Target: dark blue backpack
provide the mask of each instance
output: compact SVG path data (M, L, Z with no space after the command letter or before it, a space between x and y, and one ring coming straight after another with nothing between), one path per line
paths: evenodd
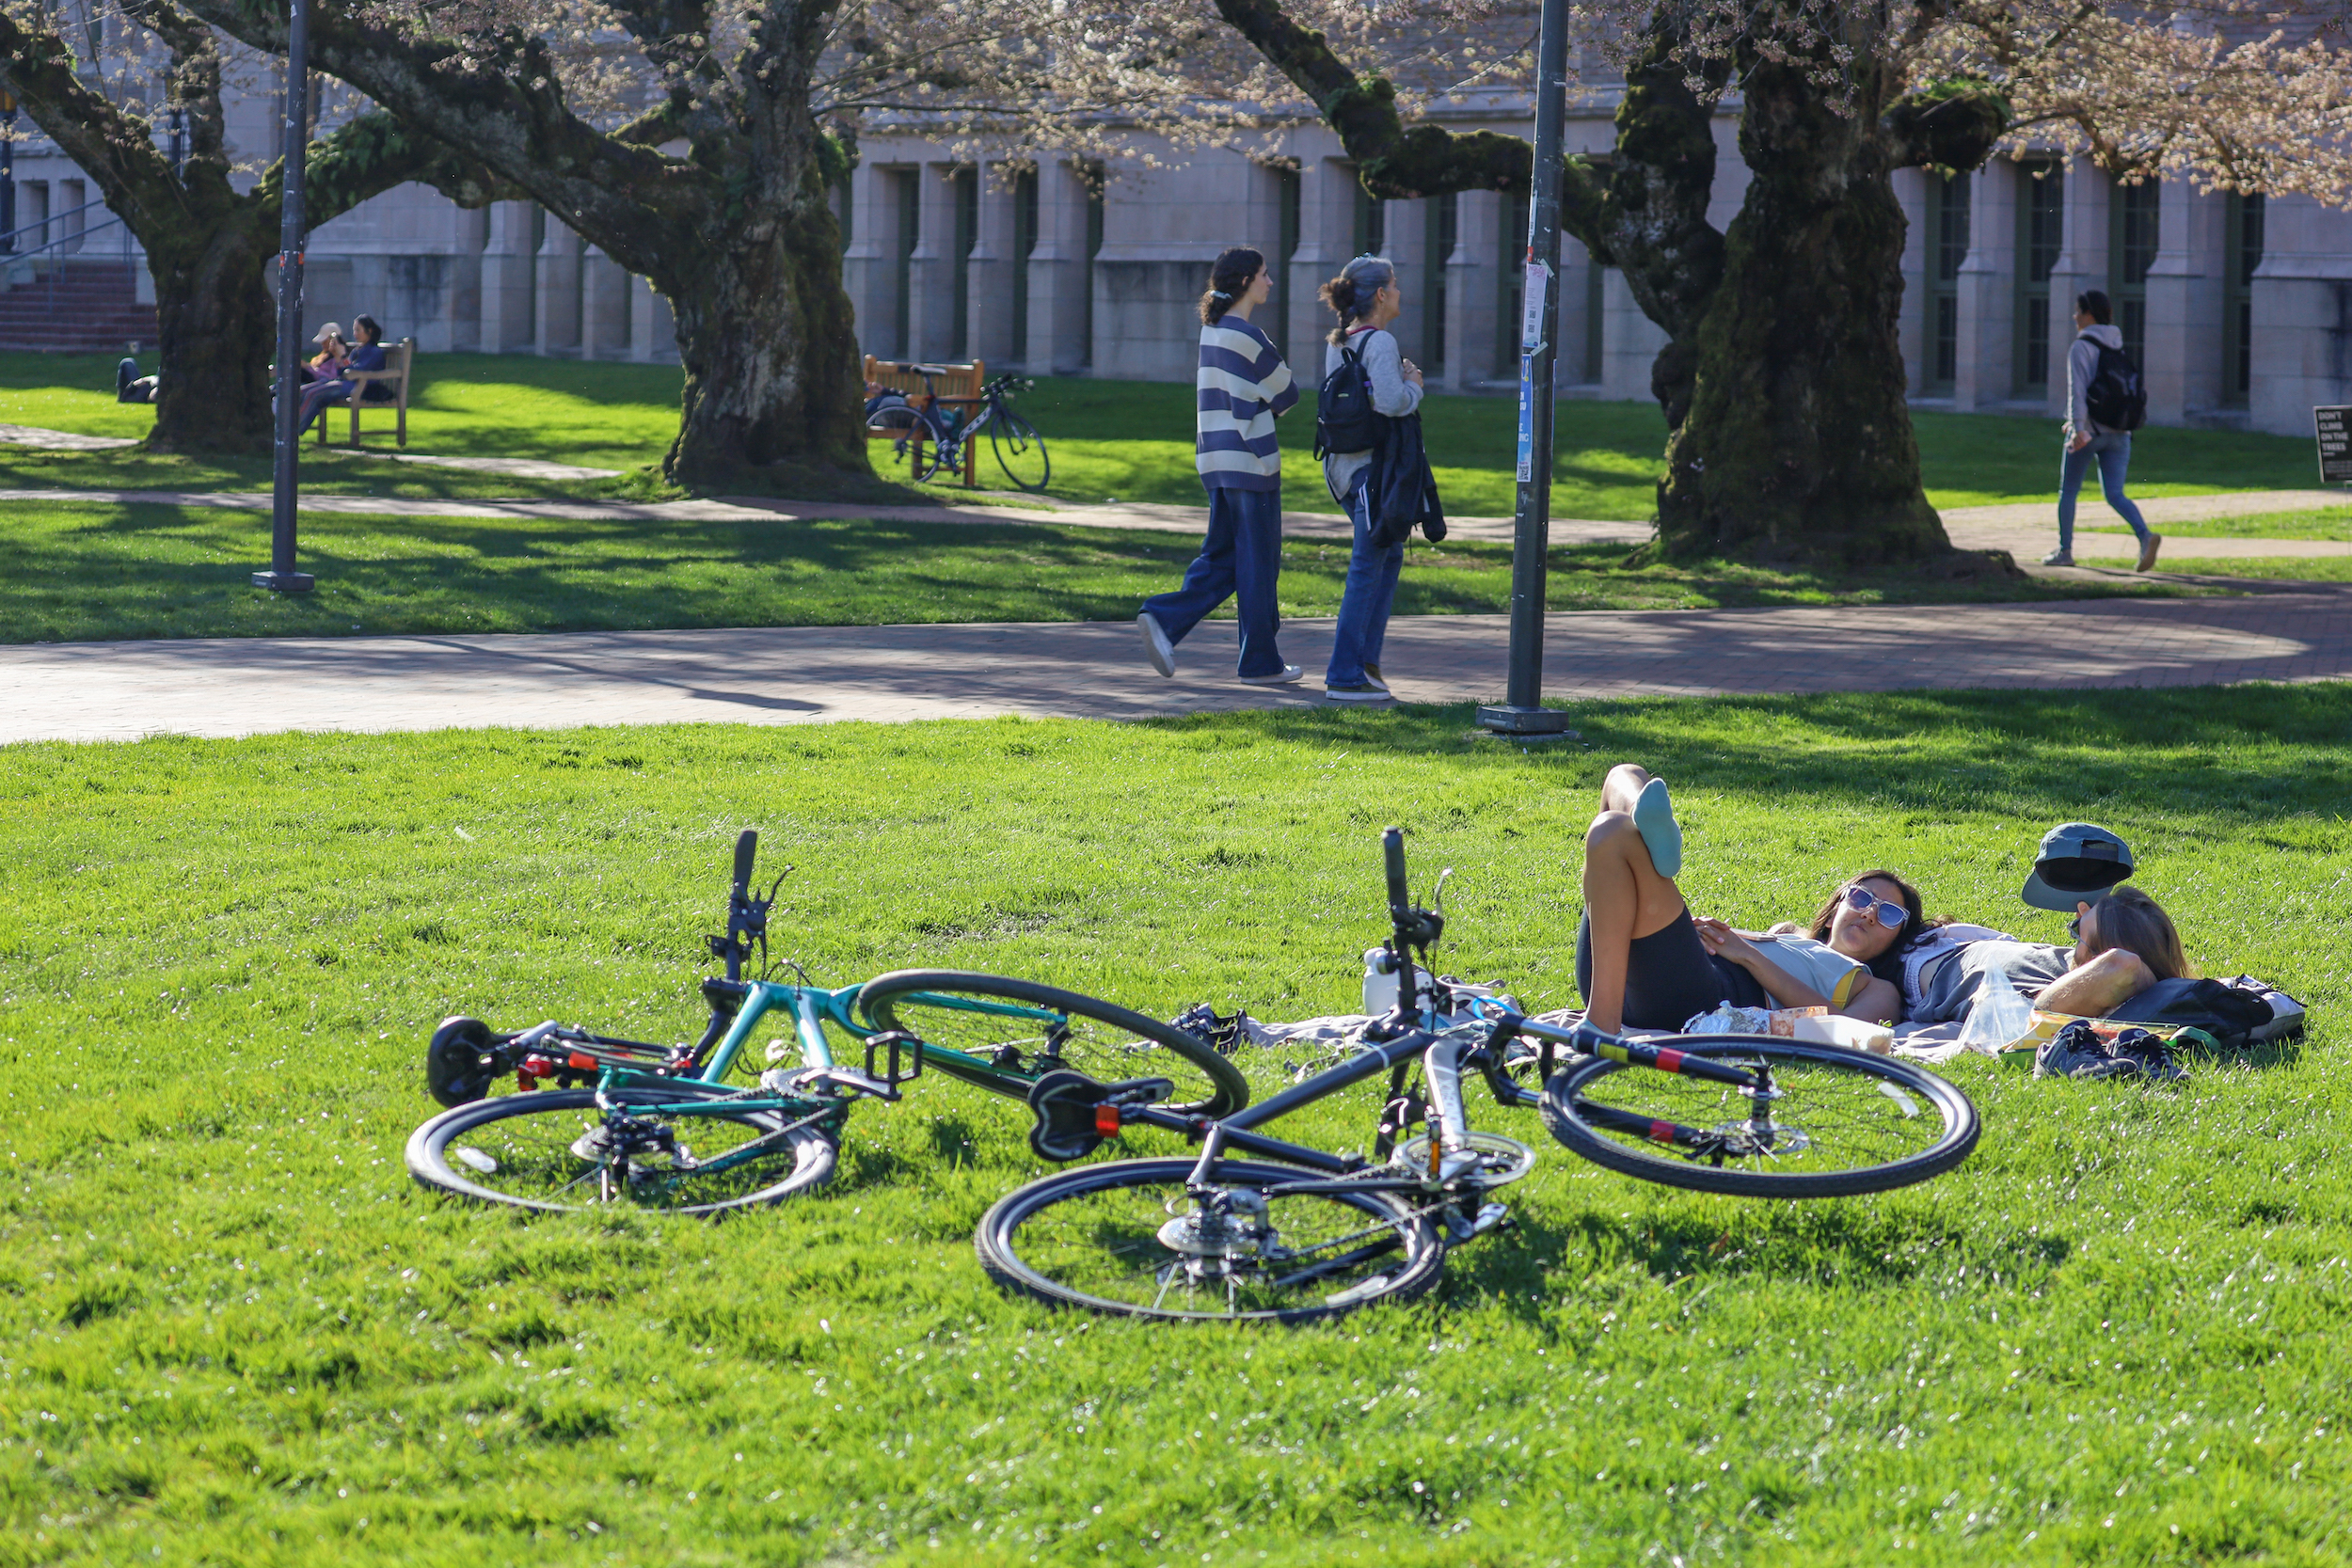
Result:
M2135 432L2146 422L2147 394L2139 367L2129 352L2120 347L2110 347L2093 341L2098 352L2097 368L2084 396L2090 420L2106 431Z

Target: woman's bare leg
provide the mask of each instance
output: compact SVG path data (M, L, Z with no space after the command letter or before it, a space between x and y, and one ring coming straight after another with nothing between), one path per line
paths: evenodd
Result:
M1665 927L1685 911L1677 884L1659 874L1629 811L1650 777L1645 769L1627 763L1612 769L1601 789L1603 808L1586 833L1582 885L1591 950L1591 988L1585 999L1589 1022L1612 1032L1621 1029L1630 942Z

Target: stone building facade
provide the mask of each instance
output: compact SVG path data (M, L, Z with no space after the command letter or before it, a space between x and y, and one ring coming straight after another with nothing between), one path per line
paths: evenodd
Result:
M1313 346L1327 324L1313 293L1349 256L1375 249L1398 262L1407 293L1398 335L1437 388L1502 394L1513 388L1526 201L1490 192L1381 203L1366 198L1328 129L1309 121L1270 135L1256 160L1227 150L1141 149L1156 156L1090 167L1046 156L1030 167L972 163L911 135L869 135L835 205L846 225L845 275L865 351L885 358L973 359L1033 373L1184 381L1192 375L1196 301L1213 256L1228 244L1251 244L1278 261L1279 294L1263 322L1291 356L1316 370ZM2310 202L2199 192L2183 181L2120 186L2081 159L2006 159L1951 182L1911 169L1895 177L1909 221L1902 341L1915 403L1930 408L2058 415L2074 293L2104 287L2149 377L2153 423L2228 425L2308 436L2312 405L2352 403L2352 215ZM312 323L367 311L428 353L468 351L648 361L675 360L667 309L650 289L526 201L463 212L424 187L404 186L318 229L310 246L305 316ZM1561 388L1565 396L1645 400L1661 333L1641 314L1617 270L1594 266L1571 239L1562 263ZM103 214L65 215L95 189L53 146L36 139L15 148L18 224L52 223L20 239L20 251ZM1720 165L1710 215L1727 225L1747 183L1729 106L1716 122ZM1523 101L1500 96L1450 107L1446 123L1530 135ZM1614 105L1601 93L1571 110L1570 148L1605 153ZM230 103L231 142L265 146L275 103L258 93ZM119 229L88 238L82 260L122 266ZM0 258L0 283L24 284L40 268Z

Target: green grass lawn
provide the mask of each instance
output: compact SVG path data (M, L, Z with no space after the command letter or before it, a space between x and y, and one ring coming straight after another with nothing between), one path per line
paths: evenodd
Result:
M285 737L0 749L0 844L14 873L0 921L0 1028L14 1108L0 1194L0 1562L1011 1564L2082 1563L2329 1562L2344 1556L2352 1203L2339 1147L2352 1091L2329 1068L2352 998L2340 943L2352 694L2317 687L1599 704L1579 713L1590 748L1524 751L1465 738L1467 709L1242 715L1164 723L1035 722ZM427 1199L403 1175L401 1143L426 1113L420 1047L444 1013L590 1021L654 1038L687 1037L733 832L755 823L785 883L780 946L832 981L934 961L1051 979L1162 1012L1201 1000L1278 1019L1346 1008L1380 920L1375 831L1402 820L1422 879L1456 865L1444 968L1568 1003L1578 837L1607 761L1645 758L1677 785L1694 906L1749 923L1802 912L1856 869L1887 863L1918 879L1936 910L2056 940L2059 921L2015 899L2041 829L2085 816L2125 833L2205 966L2270 975L2314 1007L2311 1043L2246 1062L2206 1062L2179 1088L2051 1083L1974 1061L1951 1069L1985 1114L1983 1144L1957 1173L1893 1195L1805 1204L1745 1202L1644 1185L1575 1162L1527 1114L1480 1106L1477 1123L1540 1146L1511 1229L1455 1253L1432 1297L1306 1331L1178 1332L1050 1312L991 1287L968 1242L986 1205L1035 1172L1018 1107L944 1082L859 1113L829 1191L719 1226L645 1218L526 1220ZM1366 1090L1284 1124L1329 1148L1367 1143L1378 1095Z
M1186 535L1068 527L901 522L463 519L306 515L300 559L320 579L314 594L283 597L253 590L249 574L269 560L267 514L165 506L37 503L19 506L0 536L0 642L132 638L1124 619L1145 596L1175 586L1199 545ZM1553 550L1548 597L1554 610L1656 609L1835 602L1944 602L2083 597L2082 586L1900 571L1842 576L1729 564L1627 567L1621 546ZM1451 544L1412 548L1395 605L1399 614L1507 610L1510 552L1502 545ZM1343 543L1294 538L1284 546L1281 612L1294 616L1336 614L1349 553ZM2122 576L2090 593L2158 594L2210 591Z
M2167 521L2159 531L2171 537L2243 537L2352 541L2352 505L2306 511L2267 513L2194 521ZM2131 531L2127 525L2110 520L2090 523L2082 522L2078 514L2078 531L2106 533Z
M411 420L412 450L438 454L525 457L627 470L659 463L676 431L680 373L673 367L564 361L516 356L422 356ZM1018 404L1048 438L1057 498L1092 503L1108 499L1201 505L1193 463L1193 393L1188 385L1046 378ZM1653 403L1562 402L1552 508L1556 516L1640 520L1651 516L1665 425ZM1940 507L2056 499L2057 428L2048 420L1915 411L1929 496ZM2313 482L2309 441L2216 430L2166 430L2144 433L2134 450L2133 489L2145 496L2308 486ZM1515 418L1508 399L1434 395L1423 404L1426 430L1448 507L1465 516L1512 513ZM114 404L112 357L0 353L0 420L99 435L138 436L151 413ZM267 459L220 461L89 453L35 453L0 447L0 487L267 488ZM530 482L348 458L306 456L306 482L325 491L420 496L586 496L650 493L642 475L608 482ZM1281 421L1291 509L1336 513L1311 460L1312 415L1302 407ZM984 455L983 482L1003 480Z

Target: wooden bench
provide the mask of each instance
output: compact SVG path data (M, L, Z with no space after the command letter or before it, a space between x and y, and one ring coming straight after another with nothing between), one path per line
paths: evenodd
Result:
M947 406L964 406L967 413L983 403L984 363L948 364L887 361L867 354L864 360L864 379L872 387L899 391L917 408L931 409L945 417ZM869 440L896 441L904 437L904 430L867 427ZM977 488L977 468L967 446L962 476L965 488ZM916 436L918 458L921 436Z
M415 345L414 338L404 338L398 344L388 346L386 370L375 372L344 372L344 378L356 384L348 402L350 423L349 445L356 448L361 444L361 413L363 405L394 413L396 420L396 442L405 448L406 422ZM371 384L386 385L395 393L391 399L366 404L364 394ZM322 411L318 422L318 443L326 446L332 408Z

